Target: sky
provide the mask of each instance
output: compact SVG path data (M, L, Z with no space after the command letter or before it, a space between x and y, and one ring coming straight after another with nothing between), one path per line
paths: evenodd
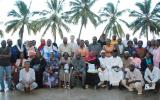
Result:
M15 1L19 1L17 0L0 0L0 29L5 30L5 26L4 25L7 21L11 19L10 17L7 17L8 12L12 9L16 9L15 5ZM101 34L105 25L103 24L95 28L90 22L89 22L86 28L83 28L81 37L82 39L91 41L93 36L95 36L99 37ZM142 2L145 0L120 0L118 7L119 10L128 9L133 9L138 10L136 6L135 5L136 2ZM31 8L31 11L40 11L46 9L47 9L46 2L48 0L32 0ZM117 0L97 0L95 4L93 5L92 10L93 11L98 14L99 10L105 6L108 2L113 2L115 5L117 2ZM76 35L74 36L78 37L79 30L80 28L80 24L76 25L69 24L68 26L69 26L71 30L69 33L65 32L64 31L64 35L65 37L69 37L72 35ZM42 31L36 35L30 35L30 37L27 33L27 31L25 31L24 36L24 40L31 40L36 39L39 45L41 35L43 31ZM2 38L0 40L4 39L8 39L9 38L13 39L14 43L15 43L18 38L18 32L11 36L11 33L10 33L6 35ZM69 5L69 1L73 1L71 0L65 0L64 7L64 11L68 11L70 9ZM122 17L125 21L130 22L134 19L130 17L128 17L128 13L125 13ZM49 31L48 31L44 38L53 40L53 37ZM125 33L132 33L132 31L128 29L125 25L122 25ZM140 38L138 35L138 33L137 33L133 36L130 37L132 38L136 37L144 40L146 39L143 37ZM158 1L158 0L152 0L152 5L151 5L153 8ZM23 1L28 5L30 4L31 0L21 0ZM60 44L62 41L58 35L57 39L57 43ZM149 39L152 39L152 36L149 36Z

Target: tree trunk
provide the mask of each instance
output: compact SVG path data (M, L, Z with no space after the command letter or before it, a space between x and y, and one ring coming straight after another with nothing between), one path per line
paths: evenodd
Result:
M82 22L79 34L78 39L80 39L83 26L83 24Z
M56 43L56 34L54 37L54 43Z
M148 42L148 27L147 25L146 34L147 40Z
M23 47L23 38L24 28L24 24L23 24L19 32L19 34L21 41L21 51Z

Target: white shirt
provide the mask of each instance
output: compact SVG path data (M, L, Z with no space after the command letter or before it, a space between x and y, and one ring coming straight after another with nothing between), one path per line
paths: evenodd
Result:
M35 73L34 69L30 68L29 67L29 71L27 73L24 67L21 71L20 69L20 72L19 81L23 81L27 82L31 81L35 81Z
M72 42L69 44L72 50L72 52L76 52L76 51L78 48L79 47L76 43Z
M156 67L153 67L152 73L151 70L148 68L146 69L144 78L145 78L146 81L150 83L151 82L156 83L160 78L160 69ZM149 77L150 77L150 78L149 79Z
M124 40L123 43L124 46L127 47L128 47L128 44L127 44L129 40Z
M123 44L119 44L118 46L120 54L122 54L124 50L124 45Z
M48 47L49 46L44 46L44 47L41 53L45 60L46 58L47 61L50 60L51 53L53 53L53 49L52 46Z
M66 52L70 55L71 55L72 49L70 45L68 43L67 45L61 44L59 47L59 51L62 56L64 52Z
M107 66L107 60L110 58L106 57L104 58L100 57L99 59L100 63L100 66L104 68L108 67Z
M141 72L140 73L140 69L139 71L136 67L133 72L129 70L128 72L127 70L126 78L129 79L130 83L132 81L140 80L143 84L144 82Z
M110 69L114 66L119 66L121 69L123 67L123 63L121 58L119 56L115 57L111 56L107 61L108 65L107 63L107 67Z

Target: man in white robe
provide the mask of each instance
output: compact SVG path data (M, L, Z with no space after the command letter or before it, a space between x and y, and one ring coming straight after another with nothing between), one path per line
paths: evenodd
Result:
M99 58L100 64L100 68L98 69L99 73L98 74L100 79L100 83L98 84L99 86L106 85L106 84L109 79L107 78L109 77L108 73L109 75L107 65L107 61L109 58L105 56L105 52L103 49L100 54L102 56Z
M109 71L109 88L110 90L112 86L119 86L120 81L124 78L124 75L122 70L123 64L122 60L118 55L117 57L118 53L117 50L114 50L112 55L107 61L107 67Z

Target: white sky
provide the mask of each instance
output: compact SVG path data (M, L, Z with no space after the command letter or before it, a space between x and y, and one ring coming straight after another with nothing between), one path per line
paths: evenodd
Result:
M11 18L7 17L7 13L12 9L17 7L14 6L16 0L0 0L0 22L6 23L5 22ZM101 25L96 28L96 29L89 23L86 28L86 30L84 27L82 33L81 38L85 40L91 40L93 36L97 36L99 37L103 30L104 26L105 25ZM135 2L141 2L145 0L120 0L119 6L119 10L128 9L128 8L133 9L137 9L136 5L135 7ZM46 1L48 0L32 0L31 10L34 11L40 11L44 9L46 9ZM116 4L117 2L117 0L97 0L97 1L94 5L92 9L94 12L98 13L99 10L103 7L104 7L107 2L112 2ZM80 25L67 25L70 27L71 31L70 33L63 33L65 34L63 35L68 37L73 34L77 37L78 37L79 29L80 29ZM27 32L25 32L24 39L25 40L29 40L36 39L38 41L40 40L41 36L40 32L39 34L38 32L36 36L32 35L28 36ZM15 33L12 37L11 34L7 34L3 39L7 39L10 38L14 40L14 43L18 38L18 34ZM132 18L129 18L127 12L122 18L129 22L132 21ZM70 0L65 0L65 5L64 7L65 11L70 9L68 5L69 1L72 1ZM49 31L46 36L43 38L47 39L49 38L53 40L53 38L50 33ZM125 33L132 33L132 31L127 28L123 24ZM153 8L158 1L159 0L152 0L152 6ZM23 0L28 6L31 0ZM5 27L2 23L0 26L0 29L5 30ZM58 44L62 42L58 36L57 41ZM134 37L135 37L139 38L138 33ZM150 40L152 37L153 36L150 36ZM144 37L140 38L143 39L144 39ZM133 38L133 36L131 37Z

